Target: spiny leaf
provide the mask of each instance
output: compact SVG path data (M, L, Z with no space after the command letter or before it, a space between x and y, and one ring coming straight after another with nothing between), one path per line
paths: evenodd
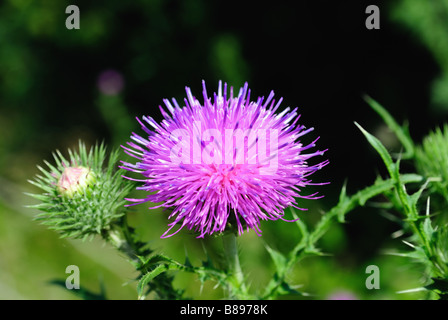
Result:
M380 142L381 141L369 133L356 122L355 123L355 124L361 131L364 135L368 141L375 149L379 154L383 161L391 177L394 178L396 175L395 169L395 165L389 153L382 143Z
M415 147L412 139L406 126L400 126L385 108L380 105L377 101L366 95L363 99L369 104L372 109L378 113L388 126L395 134L398 139L402 144L405 149L405 153L401 156L405 159L408 159L414 156Z
M367 187L359 191L355 194L351 196L344 195L345 191L341 191L342 196L340 198L340 202L323 216L309 236L309 243L314 244L326 233L331 225L333 218L336 217L344 216L349 212L358 206L362 206L370 199L385 192L394 188L395 182L390 179L385 180L378 178L373 185ZM407 183L420 182L423 178L421 176L414 174L407 174L400 176L402 183ZM310 253L312 250L314 248L310 248Z
M421 228L424 234L428 241L428 242L432 240L435 231L432 226L431 223L431 221L429 217L427 217L421 225Z
M184 265L188 268L193 268L193 264L192 266L190 259L189 261L189 258L187 254L185 256L185 260Z
M266 249L270 255L275 265L278 274L282 276L285 273L287 264L287 259L283 254L278 251L273 249L267 245L265 245Z
M174 260L166 256L160 254L156 254L148 258L144 264L145 267L149 267L154 265L157 264L167 263L170 264L177 264Z
M204 244L202 242L203 246L203 249L206 256L206 260L202 261L202 267L208 269L206 268L214 269L213 261L212 260Z
M338 205L339 204L342 206L340 207L344 207L348 206L349 201L350 201L347 195L346 189L347 181L344 181L344 183L340 193ZM338 215L338 222L343 223L345 222L345 211L347 210L339 210Z
M307 244L309 240L309 232L307 227L305 223L300 219L297 216L293 209L291 209L292 215L295 221L295 222L299 229L302 237L293 250L292 253L295 256L297 252L298 252L304 248Z
M137 285L137 287L138 299L141 300L144 296L144 289L149 282L162 273L168 270L170 266L162 264L158 266L141 277Z

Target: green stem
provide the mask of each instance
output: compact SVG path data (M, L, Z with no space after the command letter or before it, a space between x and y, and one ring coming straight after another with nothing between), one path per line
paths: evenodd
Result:
M106 237L106 241L108 241L119 251L126 255L133 263L137 263L139 262L138 255L139 255L133 247L132 243L130 243L125 235L125 231L121 230L114 229L109 231Z
M236 235L233 233L222 236L222 239L224 251L230 273L228 280L231 287L229 288L231 292L229 293L238 299L247 295L246 287L244 281L244 276L240 265L238 251Z

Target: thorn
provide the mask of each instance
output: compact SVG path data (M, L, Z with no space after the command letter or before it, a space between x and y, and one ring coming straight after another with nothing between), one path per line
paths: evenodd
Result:
M418 287L420 288L416 288L405 290L395 292L398 294L409 293L423 291L427 291L427 289L423 287Z
M404 240L401 241L412 248L414 248L416 247L412 244Z

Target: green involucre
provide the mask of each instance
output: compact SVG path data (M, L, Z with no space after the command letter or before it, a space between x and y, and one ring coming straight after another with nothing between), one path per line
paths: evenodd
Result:
M430 184L431 191L435 192L443 196L448 202L448 125L444 124L443 129L438 128L434 131L430 133L423 139L422 143L423 144L416 149L416 158L415 156L416 167L419 173L428 178L438 178Z

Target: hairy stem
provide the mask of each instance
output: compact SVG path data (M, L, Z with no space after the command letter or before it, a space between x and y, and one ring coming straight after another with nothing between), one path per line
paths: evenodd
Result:
M233 233L222 236L222 239L225 257L227 261L230 274L228 279L230 287L229 294L234 297L230 298L240 298L246 296L247 292L246 287L244 281L244 276L240 265L239 258L237 243L236 235Z

